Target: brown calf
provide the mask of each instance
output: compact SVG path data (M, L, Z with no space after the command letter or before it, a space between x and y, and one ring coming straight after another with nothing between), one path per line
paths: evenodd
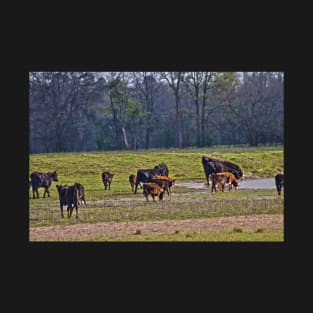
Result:
M164 192L163 188L162 188L156 183L144 183L143 186L143 193L147 201L149 201L148 196L150 195L152 196L154 203L155 201L155 197L158 197L160 202L162 199L163 201L163 196Z
M233 173L227 172L219 172L221 173L216 173L216 175L221 175L225 177L226 177L226 182L227 182L229 187L229 191L231 190L233 186L234 186L237 191L239 184L238 178L237 180Z
M227 177L221 174L213 173L211 177L212 177L212 187L211 192L213 193L214 191L217 192L217 189L222 190L220 191L224 192L224 188L226 183Z
M173 187L175 186L176 182L176 180L170 177L164 176L160 176L156 175L155 177L154 175L154 179L160 180L164 180L169 182L169 186L167 191L168 195L173 191Z
M129 184L130 182L132 192L134 192L134 189L136 185L136 175L132 174L129 176Z

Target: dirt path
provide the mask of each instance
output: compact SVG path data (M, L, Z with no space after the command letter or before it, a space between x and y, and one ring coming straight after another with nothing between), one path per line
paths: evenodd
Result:
M166 234L173 233L178 230L181 232L194 231L210 231L231 230L235 227L239 227L243 230L255 230L262 227L264 230L283 229L283 215L279 214L271 215L266 214L262 215L255 215L239 216L223 217L203 219L171 220L155 221L112 222L91 224L81 224L62 226L47 226L30 228L29 237L29 241L78 241L84 239L93 238L101 235L106 236L111 240L122 235L132 235L139 229L143 233Z

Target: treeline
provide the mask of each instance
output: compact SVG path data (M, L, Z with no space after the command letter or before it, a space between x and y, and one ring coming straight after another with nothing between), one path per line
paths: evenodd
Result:
M262 144L282 144L284 139L284 75L280 72L113 72L29 72L30 153L135 149L181 147L203 147L213 145L244 145L256 146Z

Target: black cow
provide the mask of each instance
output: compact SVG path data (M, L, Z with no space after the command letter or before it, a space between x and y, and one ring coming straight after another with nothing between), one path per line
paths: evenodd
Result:
M74 186L75 187L78 189L79 195L79 200L78 204L82 204L83 201L85 206L86 205L85 194L84 187L83 185L79 183L75 183Z
M137 172L136 179L136 183L134 193L137 193L137 189L138 185L140 185L141 181L143 183L153 182L153 177L157 175L162 176L168 176L169 172L167 165L164 163L159 163L161 164L157 165L152 169L139 169Z
M63 186L59 185L55 185L58 191L59 199L60 203L61 217L64 218L63 211L63 205L67 205L67 218L71 218L73 210L74 206L76 210L76 218L78 218L78 204L80 200L79 191L77 185L69 186L65 185Z
M284 174L279 173L279 175L278 173L275 177L276 190L277 188L278 195L281 195L281 190L283 186L284 188Z
M110 187L114 174L107 172L103 172L102 175L102 180L106 191L107 189L108 186L110 191Z
M208 186L209 184L209 179L211 174L221 172L229 172L233 174L236 178L237 179L239 179L243 177L243 173L240 167L232 162L219 160L220 159L211 158L204 156L202 156L202 162L207 182Z
M42 186L45 190L43 196L44 199L47 192L48 196L49 197L50 197L49 190L48 190L53 180L54 181L58 181L57 174L55 170L53 173L49 172L47 173L35 172L31 173L30 177L31 179L32 190L33 194L33 198L35 198L35 192L37 196L38 199L39 197L38 188Z
M134 193L137 193L137 189L141 182L143 183L147 183L152 182L153 178L156 174L156 170L154 169L140 169L137 171L136 180L136 181Z
M155 170L160 174L156 174L162 176L167 176L169 175L169 171L167 165L164 163L160 163L160 164L155 166L154 169Z

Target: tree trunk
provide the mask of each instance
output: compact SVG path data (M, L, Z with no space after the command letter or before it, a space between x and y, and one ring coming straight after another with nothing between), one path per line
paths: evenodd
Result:
M181 120L180 103L180 98L178 94L176 94L176 112L177 122L178 140L178 147L181 148L182 148L183 141L182 134Z
M129 144L127 138L126 130L125 130L124 126L122 126L122 130L123 134L124 143L127 149L129 149Z
M197 135L197 147L200 147L201 143L200 130L200 122L199 105L199 100L197 95L196 100L196 119Z

